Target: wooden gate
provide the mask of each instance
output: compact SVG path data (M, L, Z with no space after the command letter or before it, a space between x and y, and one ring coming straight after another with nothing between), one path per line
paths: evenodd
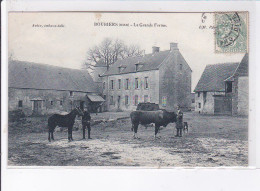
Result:
M214 114L223 114L232 115L232 99L231 97L221 96L214 96Z

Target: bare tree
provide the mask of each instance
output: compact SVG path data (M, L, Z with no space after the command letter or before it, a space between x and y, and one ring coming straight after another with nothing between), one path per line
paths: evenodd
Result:
M93 67L97 64L101 62L102 62L108 69L110 65L114 64L117 60L135 56L141 56L145 53L143 49L142 51L138 45L133 45L127 46L123 41L118 39L114 40L110 39L111 38L107 38L102 41L100 45L90 48L87 53L87 58L84 64L84 67L88 69L93 70Z

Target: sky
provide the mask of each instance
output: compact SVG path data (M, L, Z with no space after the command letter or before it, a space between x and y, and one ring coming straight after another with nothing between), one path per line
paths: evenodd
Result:
M152 46L158 46L162 50L169 50L171 42L177 42L180 51L192 70L192 91L193 91L206 65L211 64L230 62L240 62L245 54L241 53L215 53L215 42L213 26L214 26L214 13L208 13L204 14L204 22L202 22L202 13L102 13L80 12L65 12L19 13L9 13L8 32L8 52L12 59L52 65L70 68L80 69L86 59L86 54L89 48L100 44L105 38L118 39L123 40L127 45L136 44L148 54L152 52ZM118 26L94 26L95 23L109 23L117 23ZM45 25L59 25L63 27L45 27ZM152 25L153 27L141 27L142 24ZM167 27L154 27L155 22L157 26L163 25ZM119 24L129 24L129 26L119 26ZM202 26L206 26L206 29L201 29Z

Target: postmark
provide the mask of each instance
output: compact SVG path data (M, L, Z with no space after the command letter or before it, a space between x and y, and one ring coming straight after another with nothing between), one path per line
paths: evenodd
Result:
M215 23L215 32L214 36L215 40L215 52L218 53L244 53L248 52L248 12L223 12L219 13L215 13L214 21Z

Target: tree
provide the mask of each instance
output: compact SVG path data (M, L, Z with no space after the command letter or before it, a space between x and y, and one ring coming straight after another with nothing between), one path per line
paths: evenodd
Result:
M93 67L97 64L102 62L107 68L108 68L118 60L120 59L124 59L128 57L138 56L142 56L144 54L144 50L141 50L139 46L137 45L133 45L127 46L123 41L118 39L114 40L110 39L111 38L107 38L102 41L100 45L95 46L89 49L87 53L87 58L84 64L84 67L88 69L93 70Z

